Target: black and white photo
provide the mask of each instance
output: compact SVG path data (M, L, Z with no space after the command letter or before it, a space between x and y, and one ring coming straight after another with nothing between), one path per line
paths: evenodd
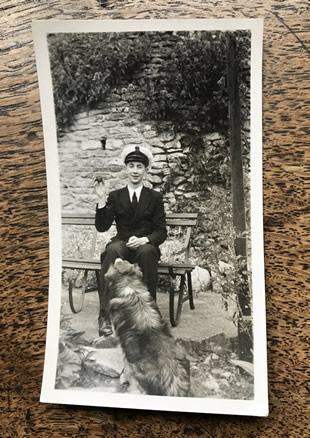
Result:
M268 412L262 204L262 56L263 20L242 20L165 20L37 21L33 27L41 100L47 172L50 248L49 308L45 362L41 402L144 409L266 416Z

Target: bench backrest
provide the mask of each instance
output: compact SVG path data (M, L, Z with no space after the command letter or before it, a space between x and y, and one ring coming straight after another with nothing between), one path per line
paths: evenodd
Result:
M166 216L166 221L168 226L195 226L197 223L197 219L198 213L168 213ZM95 225L95 216L88 214L72 214L64 213L62 216L62 225Z
M186 227L186 233L184 245L185 260L187 263L189 258L190 240L192 227L196 225L197 221L198 213L167 213L166 216L166 220L167 226L173 226ZM85 214L79 213L74 214L64 213L62 216L62 225L78 225L82 226L91 225L95 226L95 216L90 214ZM94 229L91 248L90 253L90 257L92 260L95 249L97 234L96 229Z

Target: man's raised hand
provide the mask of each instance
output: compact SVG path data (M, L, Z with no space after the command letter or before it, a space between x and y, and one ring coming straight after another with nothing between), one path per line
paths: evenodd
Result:
M94 188L95 192L99 199L98 202L98 207L101 208L105 206L108 194L108 186L107 182L104 181L102 177L96 177L94 185Z

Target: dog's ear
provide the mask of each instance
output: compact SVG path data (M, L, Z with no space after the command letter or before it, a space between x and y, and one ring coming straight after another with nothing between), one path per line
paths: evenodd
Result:
M114 263L114 267L121 273L124 274L130 271L130 270L132 266L128 261L117 258Z
M137 276L142 278L143 275L141 270L138 264L136 262L133 266L132 264L132 272L134 272Z

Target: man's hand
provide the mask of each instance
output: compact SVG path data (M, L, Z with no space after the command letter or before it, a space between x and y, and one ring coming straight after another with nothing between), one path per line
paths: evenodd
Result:
M147 237L141 237L139 238L135 236L131 236L128 241L126 245L127 247L132 249L136 249L141 246L147 244L149 241Z
M94 185L95 192L99 199L98 202L98 207L101 208L105 206L108 194L108 190L107 183L106 184L102 177L97 177Z

